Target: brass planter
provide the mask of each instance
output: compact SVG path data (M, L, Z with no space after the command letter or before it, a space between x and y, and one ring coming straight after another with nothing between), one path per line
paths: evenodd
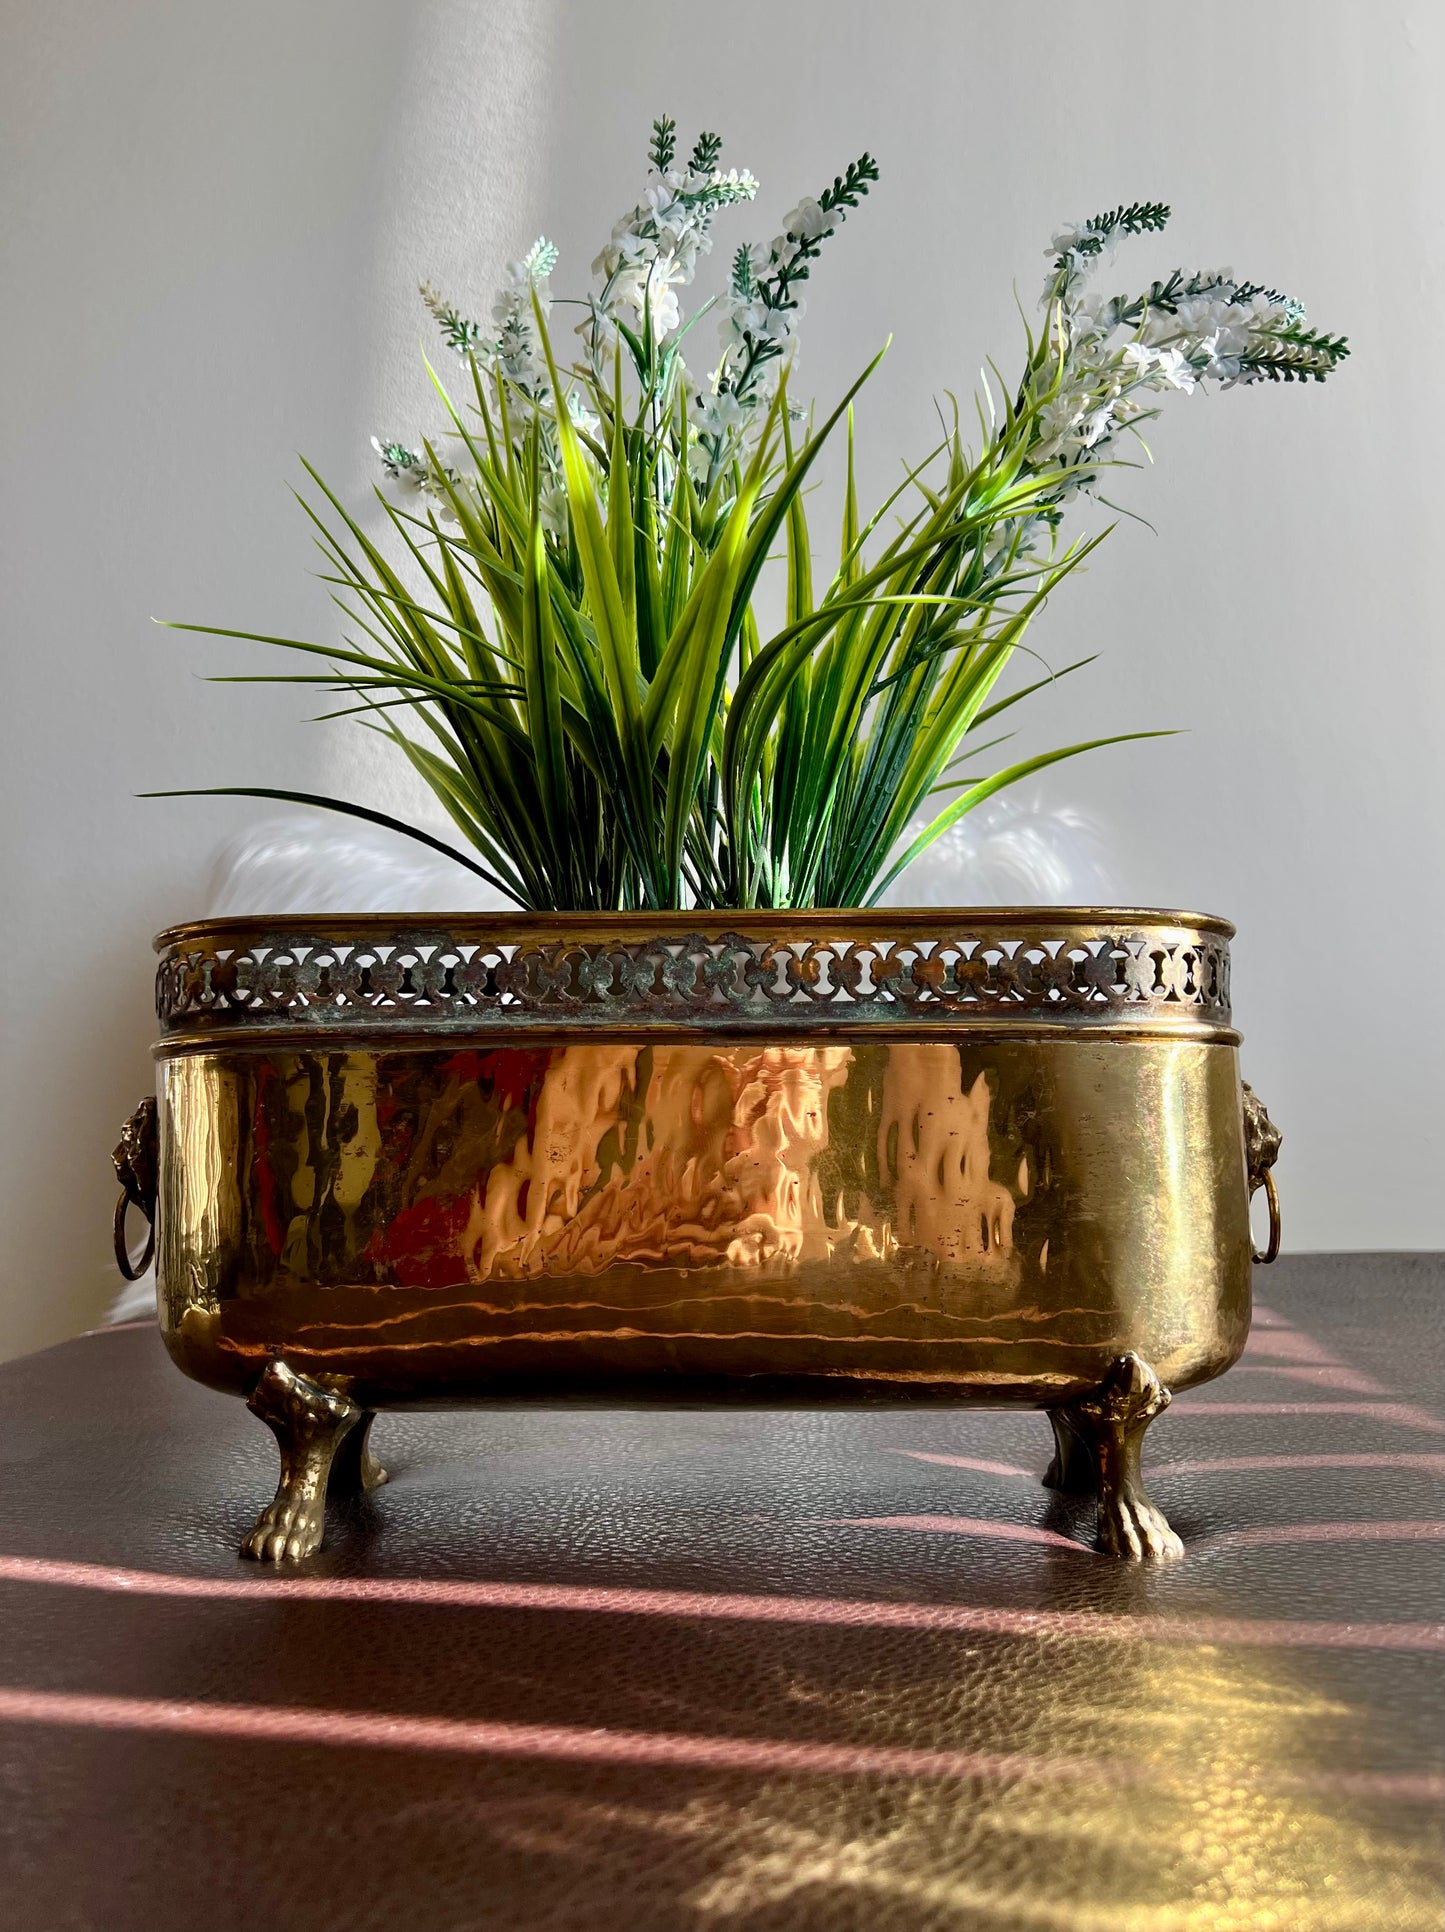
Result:
M1208 917L1141 911L952 911L248 920L175 928L158 938L158 1095L122 1140L118 1254L129 1200L153 1218L160 1325L174 1360L196 1379L246 1397L281 1440L283 1483L244 1547L263 1559L303 1556L319 1544L327 1480L379 1481L365 1438L377 1408L480 1402L1029 1405L1050 1412L1058 1450L1047 1480L1097 1491L1102 1547L1125 1557L1174 1556L1180 1545L1138 1479L1141 1436L1173 1391L1223 1373L1243 1348L1251 1309L1250 1191L1268 1185L1275 1252L1274 1130L1240 1081L1228 989L1228 924Z

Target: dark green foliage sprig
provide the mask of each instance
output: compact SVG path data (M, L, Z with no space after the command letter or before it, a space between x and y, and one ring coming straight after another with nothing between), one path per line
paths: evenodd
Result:
M1080 263L1098 258L1120 235L1163 230L1172 214L1169 205L1161 202L1133 202L1095 216L1073 233L1074 239L1054 256L1054 273L1061 278L1080 274ZM1181 279L1176 271L1175 281Z
M689 159L689 171L699 173L709 173L718 167L722 149L722 138L714 132L704 132L699 135Z
M1170 206L1161 202L1136 202L1120 205L1111 211L1091 218L1087 226L1094 234L1082 238L1078 245L1081 253L1098 253L1107 239L1117 234L1132 234L1163 230L1171 216Z
M465 355L474 351L481 343L482 332L480 325L463 317L454 309L449 309L439 318L447 344L459 354Z
M866 150L857 160L851 163L843 176L836 177L832 185L819 195L819 204L826 212L856 208L867 194L870 184L876 183L879 178L879 170L876 162Z
M1167 278L1153 282L1141 296L1121 307L1118 320L1128 323L1138 322L1148 312L1176 313L1183 300L1196 299L1219 288L1221 284L1218 275L1207 271L1198 271L1187 277L1179 270L1175 270Z
M731 181L724 178L710 183L699 190L686 192L680 197L694 207L700 207L711 212L723 207L748 201L752 198L752 189L741 181Z
M1267 335L1259 347L1248 351L1240 357L1241 373L1258 379L1278 382L1313 381L1322 382L1350 353L1347 337L1332 336L1297 325L1292 325Z
M1256 283L1247 282L1234 285L1233 299L1240 302L1252 300L1257 296L1263 296L1266 301L1272 304L1280 304L1296 310L1301 306L1292 298L1275 289Z
M462 356L474 353L483 346L483 333L480 325L466 318L451 304L445 301L429 282L422 282L419 291L429 311L438 325L448 346Z
M1176 315L1185 301L1209 297L1233 304L1248 303L1259 297L1283 310L1290 331L1303 321L1303 305L1278 290L1253 282L1238 283L1216 271L1196 271L1187 277L1177 269L1166 278L1154 282L1136 298L1115 297L1099 314L1100 325L1107 329L1141 324L1150 313ZM1331 368L1349 352L1345 338L1304 336L1299 337L1299 345L1319 352ZM1276 332L1275 340L1295 339Z
M421 470L425 467L425 460L422 454L394 440L377 442L377 447L383 466L388 476L397 481L406 472Z
M671 117L663 115L654 121L648 152L650 162L659 174L665 173L672 163L676 147L676 123Z

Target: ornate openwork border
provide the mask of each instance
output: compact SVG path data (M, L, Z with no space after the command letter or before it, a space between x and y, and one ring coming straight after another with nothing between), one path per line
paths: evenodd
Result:
M165 1032L263 1027L460 1032L611 1028L634 1031L723 1028L866 1030L1016 1019L1075 1025L1230 1026L1228 936L1225 923L1169 913L933 914L765 915L559 916L549 921L515 915L470 915L440 922L330 919L296 923L255 920L176 929L160 936L156 1007Z

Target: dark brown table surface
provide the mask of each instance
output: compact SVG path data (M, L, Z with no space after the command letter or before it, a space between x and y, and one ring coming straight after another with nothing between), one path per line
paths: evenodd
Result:
M1343 1929L1441 1927L1441 1368L1445 1265L1439 1257L1289 1259L1266 1276L1250 1353L1227 1379L1180 1399L1149 1436L1151 1485L1189 1546L1182 1565L1143 1571L1091 1553L1089 1509L1038 1487L1049 1435L1042 1416L1001 1414L514 1410L381 1418L375 1440L393 1481L370 1499L332 1509L323 1552L282 1580L236 1558L236 1542L275 1482L272 1438L240 1405L184 1380L149 1325L92 1335L0 1369L0 1926L26 1932L422 1928L893 1932L893 1928Z

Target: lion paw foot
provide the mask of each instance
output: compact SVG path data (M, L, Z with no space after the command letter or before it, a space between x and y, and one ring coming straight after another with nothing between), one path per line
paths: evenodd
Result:
M264 1509L241 1545L241 1555L263 1562L276 1563L298 1561L312 1554L321 1544L323 1532L323 1513L320 1503L297 1497L287 1497L283 1494Z
M1098 1544L1104 1553L1124 1560L1136 1562L1164 1562L1177 1560L1185 1554L1182 1542L1163 1514L1145 1495L1124 1493L1100 1500Z

